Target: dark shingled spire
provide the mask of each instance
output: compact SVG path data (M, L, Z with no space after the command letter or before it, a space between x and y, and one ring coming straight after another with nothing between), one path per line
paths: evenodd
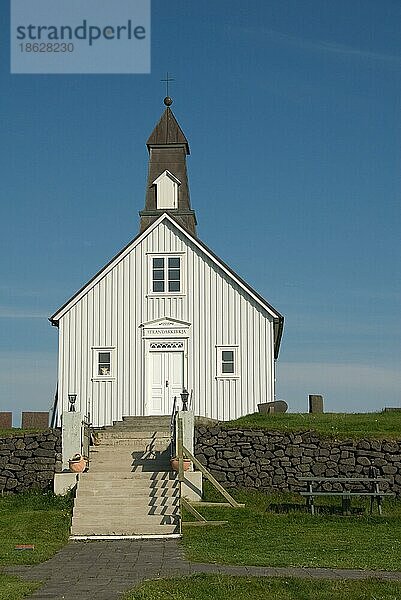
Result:
M186 155L190 154L189 146L188 142L177 121L172 111L168 105L158 123L149 137L147 141L148 150L153 146L164 145L184 145L186 150Z
M196 236L196 219L195 212L191 209L190 202L186 163L186 156L190 154L189 144L170 107L172 99L167 96L164 101L167 107L147 141L147 145L149 153L148 178L147 182L145 208L140 213L140 229L141 233L165 211L192 234ZM181 182L178 188L178 206L174 209L163 209L157 208L156 191L154 181L167 170Z

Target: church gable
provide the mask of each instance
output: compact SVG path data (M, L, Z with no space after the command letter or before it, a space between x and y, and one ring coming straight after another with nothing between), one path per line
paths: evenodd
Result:
M78 302L113 270L117 268L123 261L130 260L130 256L134 251L143 255L141 268L142 280L130 283L137 288L141 288L144 297L162 294L173 295L176 291L181 297L187 294L188 267L184 255L190 246L202 261L207 261L210 267L233 283L237 289L243 293L271 317L279 320L282 316L251 288L210 250L207 246L191 236L183 229L169 215L165 214L142 234L133 240L118 254L64 305L49 319L55 326L59 320L72 306ZM168 272L174 272L167 261L175 259L179 261L180 279L180 289L167 289L177 280L168 280ZM165 273L165 282L166 289L159 290L152 287L158 282L152 279L162 268ZM163 260L164 265L157 268Z

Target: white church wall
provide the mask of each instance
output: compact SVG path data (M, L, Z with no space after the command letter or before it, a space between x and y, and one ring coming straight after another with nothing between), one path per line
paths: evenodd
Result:
M257 403L274 400L273 363L273 328L272 317L193 243L168 221L162 221L110 270L86 293L77 297L77 301L60 319L59 389L64 408L68 407L68 393L77 393L80 411L90 411L94 426L110 424L126 415L143 415L145 410L144 347L140 325L152 320L167 317L191 323L188 341L187 388L193 390L194 413L225 420L255 411ZM149 255L153 253L180 253L184 260L184 289L182 294L155 295L149 291ZM239 364L238 377L217 377L217 351L218 346L235 346ZM109 347L112 353L112 372L110 377L96 377L94 370L94 350Z

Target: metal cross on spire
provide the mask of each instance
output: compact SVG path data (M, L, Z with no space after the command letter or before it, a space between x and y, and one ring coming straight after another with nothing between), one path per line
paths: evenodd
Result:
M167 106L169 106L172 104L172 100L169 95L169 83L176 80L172 79L174 78L169 77L169 73L167 71L166 75L166 79L163 79L160 81L166 83L166 96L164 100L164 104Z

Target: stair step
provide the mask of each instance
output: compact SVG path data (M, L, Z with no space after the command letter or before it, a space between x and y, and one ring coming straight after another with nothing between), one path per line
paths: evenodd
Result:
M171 438L169 430L152 430L152 431L141 429L132 429L127 427L122 429L114 428L107 430L98 432L99 439L102 439L116 437L128 437L142 439L147 439L151 441L156 441L159 439Z
M142 452L149 449L150 443L147 441L136 440L125 436L121 438L112 438L105 440L101 441L101 444L96 448L101 448L102 446L106 446L110 447L115 446L129 446L133 452ZM168 449L170 445L170 439L166 438L165 440L160 440L152 444L152 450L157 451L163 451Z
M177 519L179 515L179 507L152 508L149 510L139 510L138 507L134 508L118 507L116 510L116 506L105 506L102 512L102 519L95 519L103 523L104 522L109 522L114 523L115 521L116 511L118 514L118 518L130 521L145 522L150 518L154 518L160 521L164 519ZM89 522L93 522L93 512L87 507L85 508L78 508L74 509L73 518L77 519L82 518Z
M158 471L149 470L133 471L127 469L125 470L115 470L111 472L107 472L90 470L88 472L81 475L80 481L88 481L96 479L100 480L107 479L138 479L159 481L164 480L168 480L172 481L176 479L174 472L170 470Z
M121 500L121 504L124 503L127 496L127 488L123 489L117 489L112 492L109 490L87 490L81 492L81 496L84 501L88 501L91 499L97 500L104 503L108 502L110 498ZM151 499L156 497L159 498L165 498L171 496L171 490L166 490L162 493L158 492L157 495L147 494L142 490L137 490L137 492L131 491L129 494L133 501L142 499L146 504Z
M154 449L147 449L141 448L137 450L131 450L130 448L114 446L113 444L102 443L102 444L96 447L96 449L91 449L90 453L90 457L97 457L105 459L110 458L114 459L120 457L130 457L133 459L142 460L146 459L150 460L165 459L163 460L169 459L170 455L169 448L163 448L162 450ZM165 442L160 442L164 445ZM134 445L137 443L135 440Z
M165 416L129 416L123 417L122 423L154 423L170 425L171 419L170 414ZM117 422L120 423L121 421Z
M84 489L80 488L80 497L87 500L94 498L103 498L105 502L112 498L130 498L135 501L141 499L145 502L155 499L165 499L165 498L178 496L179 492L179 487L174 488L170 487L158 488L154 488L150 489L145 486L127 488L127 486L119 486L105 488L101 486Z
M128 536L133 535L161 535L178 534L180 533L180 529L179 525L130 525L131 524L105 525L101 526L89 524L76 524L71 529L71 535L91 536L92 535L124 535Z
M148 495L155 495L152 493L160 493L160 495L168 491L170 493L175 489L179 490L179 483L172 480L148 480L136 478L137 479L91 479L81 480L78 488L80 492L99 492L102 490L106 491L112 495L118 490L126 490L127 494L134 494L138 492L144 493L144 490L147 490Z
M142 503L137 502L129 504L122 503L120 498L120 503L114 501L108 503L106 498L102 503L89 503L85 502L77 503L74 509L74 516L85 514L90 520L90 516L94 511L99 512L104 510L117 512L121 510L124 516L142 515L167 514L178 514L179 510L179 502L165 504L149 505L146 503L140 504Z
M98 436L101 436L106 433L121 432L125 431L140 432L146 433L149 436L160 433L164 433L170 435L171 430L169 426L149 424L135 424L124 423L116 425L107 427L97 432Z
M94 474L112 474L115 470L115 466L111 465L98 465L91 467L89 473ZM141 467L132 467L130 464L125 470L124 468L124 473L127 475L135 473L139 474L153 472L158 472L157 469L150 469L146 467L145 468ZM169 469L169 465L161 465L161 471L166 471ZM87 475L88 473L84 474Z
M166 525L175 524L179 517L172 515L151 515L147 514L126 516L118 514L114 511L112 514L111 510L105 519L103 516L87 515L83 518L83 517L73 515L72 520L72 526L83 520L89 525L94 526L105 525L112 525L112 526L129 524L130 526L137 525Z
M136 480L104 480L100 481L89 481L83 484L80 484L78 489L80 493L91 493L99 495L102 491L112 496L116 496L117 492L123 491L127 494L133 495L146 493L150 496L157 494L161 496L167 493L171 494L174 490L179 490L179 484L175 484L174 482L152 483Z
M143 508L147 510L154 508L174 507L179 506L179 498L178 494L175 496L169 496L153 497L147 496L127 497L122 503L121 498L109 497L100 498L94 497L81 496L75 499L74 508L87 508L92 509L96 507L110 506L134 509L139 508Z
M119 480L124 480L128 479L132 480L155 481L174 480L174 476L164 478L159 476L159 472L147 471L128 471L128 469L124 471L118 472L114 470L95 470L95 469L85 473L85 477L81 477L81 481L96 481Z

